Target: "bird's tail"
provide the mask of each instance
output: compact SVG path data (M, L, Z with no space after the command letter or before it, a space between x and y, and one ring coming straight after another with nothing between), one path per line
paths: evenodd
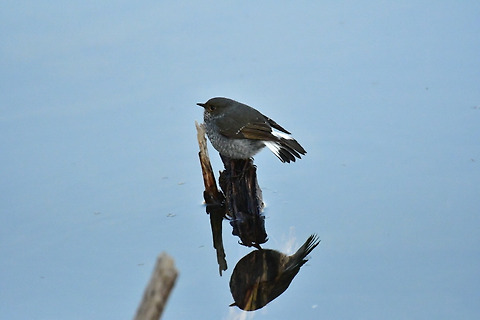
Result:
M279 139L272 141L264 141L265 145L283 162L295 162L296 158L301 159L301 155L305 155L306 151L298 142L289 135L273 131L273 134Z

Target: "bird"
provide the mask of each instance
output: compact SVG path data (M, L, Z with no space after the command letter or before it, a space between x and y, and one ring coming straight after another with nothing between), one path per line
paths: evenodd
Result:
M231 99L223 97L210 98L206 103L197 103L197 105L204 108L204 121L207 135L214 148L222 155L232 159L249 159L265 147L271 150L280 161L289 163L295 161L307 153L303 147L292 137L290 132L285 129L274 121L257 110L247 105Z
M306 241L293 255L289 256L278 251L267 249L262 249L253 251L241 259L235 267L230 280L230 290L235 302L229 306L236 306L243 310L248 311L258 310L263 307L283 293L288 287L303 265L308 261L306 257L320 242L317 235L313 233Z

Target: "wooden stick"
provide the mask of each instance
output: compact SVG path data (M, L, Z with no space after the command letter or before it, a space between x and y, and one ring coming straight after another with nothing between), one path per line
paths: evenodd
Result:
M225 170L221 172L219 179L219 184L223 193L218 189L212 169L208 153L206 142L204 125L195 122L197 130L197 138L200 150L199 155L205 187L204 196L207 206L207 212L210 212L209 205L222 206L225 211L225 216L229 219L233 229L233 234L239 236L241 243L246 246L253 246L258 248L268 240L265 228L265 218L262 213L264 206L262 199L262 193L257 181L256 168L253 164L252 159L230 159L220 154ZM221 233L221 223L216 223L212 225L212 231L214 235L214 245L217 250L217 255L220 267L220 275L222 270L226 270L226 262L222 263L224 259L223 244L215 240L219 232L213 226L220 226L220 235Z
M163 252L158 258L150 280L144 292L142 300L138 308L134 320L159 320L166 303L178 275L178 272L174 265L174 261L170 256Z
M202 173L205 187L204 196L207 205L215 204L219 205L223 203L224 197L222 193L218 190L217 186L209 158L206 140L205 133L205 129L203 124L198 124L196 121L195 123L197 131L197 138L199 146L199 157L202 169Z
M223 193L218 190L217 186L209 158L205 134L205 129L203 124L199 124L195 122L197 133L197 138L200 150L198 155L200 160L205 189L204 193L204 197L206 204L206 210L210 217L211 227L213 239L213 245L217 254L217 260L219 267L219 272L221 277L223 271L227 270L227 262L223 244L222 229L222 222L226 214L225 210L224 201L225 199Z

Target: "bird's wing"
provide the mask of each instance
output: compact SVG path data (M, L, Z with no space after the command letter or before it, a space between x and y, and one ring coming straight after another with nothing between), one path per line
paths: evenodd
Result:
M272 134L272 130L269 124L265 122L255 122L253 123L249 123L240 129L240 133L243 137L244 138L258 140L262 140L266 141L271 140L275 138Z
M217 127L219 132L226 137L236 139L270 140L276 139L272 134L272 128L268 122L269 118L263 119L258 117L252 121L245 123L238 123L238 120L233 120L229 117L224 117L217 120Z
M258 111L246 105L245 114L249 121L244 123L238 122L238 118L234 119L231 117L222 117L216 120L218 129L221 134L229 138L238 139L248 139L270 141L275 141L279 139L272 134L272 127L287 134L291 134L288 131L271 119L267 117Z
M237 120L235 120L230 117L222 117L218 119L217 118L216 123L215 123L219 133L228 138L237 139L239 139L244 138L240 131L242 127L243 124L239 124Z
M287 134L290 134L290 132L289 132L285 129L279 125L273 120L267 117L265 117L269 125L274 128Z
M272 128L276 129L287 134L291 133L279 125L273 120L267 117L262 115L264 119L258 117L255 122L249 123L240 129L240 133L242 133L245 138L252 139L267 141L274 141L278 140L278 136L272 135Z

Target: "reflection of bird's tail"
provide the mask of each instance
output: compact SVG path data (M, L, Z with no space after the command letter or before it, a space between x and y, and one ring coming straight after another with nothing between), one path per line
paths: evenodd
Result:
M320 242L317 235L313 233L306 241L297 251L294 255L292 255L287 267L287 269L295 268L299 268L309 260L305 258L311 253L311 252Z

